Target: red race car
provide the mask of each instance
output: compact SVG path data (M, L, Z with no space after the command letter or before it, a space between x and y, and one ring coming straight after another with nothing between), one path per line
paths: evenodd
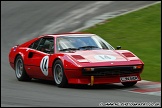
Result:
M21 45L17 45L11 48L9 55L9 62L11 66L15 71L16 76L19 81L25 81L33 79L31 78L49 80L54 80L58 87L64 87L69 84L86 84L90 85L97 84L122 83L125 86L134 86L137 82L141 80L140 74L142 73L144 67L144 63L133 53L127 50L121 50L119 45L116 50L107 42L100 37L95 34L81 33L63 33L61 34L49 34L40 36L22 44Z

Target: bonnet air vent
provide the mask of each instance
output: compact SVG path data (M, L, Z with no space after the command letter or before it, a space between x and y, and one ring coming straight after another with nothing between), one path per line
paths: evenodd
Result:
M124 56L129 57L135 57L132 53L126 52L127 53L122 53Z
M72 57L78 60L81 59L86 59L82 57L83 56L77 55L72 55Z

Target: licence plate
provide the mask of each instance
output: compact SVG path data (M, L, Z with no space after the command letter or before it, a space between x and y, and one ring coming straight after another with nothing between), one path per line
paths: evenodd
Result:
M127 77L120 77L121 82L134 81L135 81L139 80L137 76L129 76Z

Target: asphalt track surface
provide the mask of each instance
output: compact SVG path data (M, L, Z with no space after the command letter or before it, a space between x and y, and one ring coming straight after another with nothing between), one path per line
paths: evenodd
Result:
M108 1L62 1L1 1L1 106L4 107L10 106L11 107L27 106L40 107L50 107L48 106L57 107L61 106L66 107L75 107L79 106L83 107L90 106L98 107L100 102L161 102L161 96L157 96L144 94L131 93L123 90L128 89L120 85L111 84L107 85L98 85L91 87L87 86L83 86L71 85L67 88L59 88L51 81L33 80L29 82L20 82L16 79L14 71L10 66L8 60L8 54L11 47L16 44L20 44L34 37L37 37L39 34L50 33L69 32L79 28L83 27L86 22L96 16L100 15L104 13L111 12L119 10L126 9L131 10L154 2L156 1L116 1L112 2Z

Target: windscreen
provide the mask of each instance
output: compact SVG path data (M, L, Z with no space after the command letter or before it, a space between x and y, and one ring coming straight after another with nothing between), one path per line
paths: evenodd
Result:
M56 41L57 46L57 50L60 51L66 49L73 49L80 50L85 49L83 50L88 49L92 49L90 50L97 49L103 49L114 50L114 48L108 43L104 40L98 36L94 36L96 35L92 36L62 36L57 38L57 43Z

